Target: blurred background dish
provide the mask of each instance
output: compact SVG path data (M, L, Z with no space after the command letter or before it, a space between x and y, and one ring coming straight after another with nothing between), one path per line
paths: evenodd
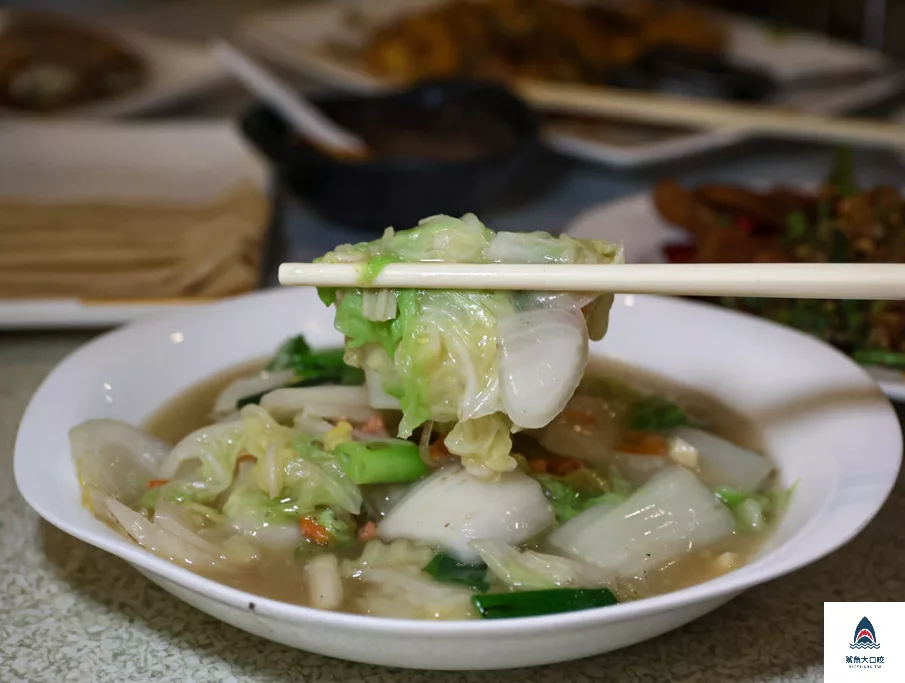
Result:
M459 215L484 208L487 204L515 191L537 194L554 179L556 166L544 168L539 162L543 157L538 121L532 110L501 86L488 83L446 81L430 83L382 96L336 95L313 99L317 106L342 126L363 139L372 154L365 160L338 159L303 140L270 108L255 105L242 116L241 131L275 166L278 176L291 192L308 202L322 217L378 235L386 226L409 227L424 217L440 213Z
M405 83L426 78L463 77L565 81L605 85L619 79L624 69L643 62L658 50L667 47L715 61L721 57L727 38L725 27L716 17L692 6L642 2L615 4L589 3L566 3L559 0L488 0L484 2L455 1L432 4L382 22L357 24L365 36L360 44L324 42L323 49L380 78ZM647 61L651 78L643 87L656 87L656 77L666 65L655 60ZM344 20L355 25L359 15L349 13Z
M848 152L841 150L822 183L761 183L737 184L703 183L688 187L668 178L658 182L650 195L632 197L584 214L566 229L571 236L624 241L627 260L638 262L744 263L749 262L856 262L905 263L905 198L899 189L887 185L859 186ZM729 298L719 298L714 303L756 314L807 332L841 349L869 368L890 396L905 398L905 309L900 301L880 302Z
M146 62L128 47L107 34L48 15L19 12L10 14L0 32L0 106L25 112L52 113L127 95L146 84L148 76Z
M645 2L599 3L577 6L556 0L491 0L484 2L433 0L390 0L380 3L352 0L343 3L311 2L249 18L241 34L263 55L333 86L356 90L370 90L439 75L567 81L592 85L618 85L700 96L777 101L818 113L842 113L888 97L905 87L905 77L880 53L797 31L780 35L759 22L688 6ZM557 116L547 127L550 143L564 153L619 167L640 166L727 146L746 137L739 131L700 132L643 126L614 120L595 122Z
M123 322L143 313L144 307L179 306L250 291L262 283L270 217L264 170L227 123L200 122L180 124L16 123L0 128L0 270L0 327L93 325Z
M224 78L223 70L202 47L165 38L89 25L53 14L0 9L0 116L22 118L41 116L75 115L83 117L111 117L128 115L168 106L217 84Z

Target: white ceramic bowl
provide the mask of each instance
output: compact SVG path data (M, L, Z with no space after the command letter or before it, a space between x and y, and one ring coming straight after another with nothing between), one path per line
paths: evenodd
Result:
M41 516L70 534L125 559L153 581L194 606L240 628L278 642L327 655L369 663L431 669L486 669L539 665L606 652L648 639L701 616L748 588L813 562L853 538L879 510L894 482L901 462L901 430L890 404L867 374L843 355L805 335L754 318L680 300L626 296L617 298L608 337L593 350L654 371L725 402L761 427L765 448L780 467L782 484L799 483L787 513L761 554L751 564L715 580L659 597L595 610L516 620L452 622L394 620L320 611L265 599L208 580L154 556L103 525L82 507L67 438L69 428L87 419L105 417L139 423L163 402L204 378L237 363L270 353L283 338L302 331L314 345L334 345L342 340L332 327L332 315L310 290L284 290L257 294L160 319L141 322L98 338L63 361L37 391L22 420L15 451L15 477L22 495Z

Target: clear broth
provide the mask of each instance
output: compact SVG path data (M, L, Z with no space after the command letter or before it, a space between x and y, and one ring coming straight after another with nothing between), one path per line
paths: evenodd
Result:
M707 395L631 366L599 358L592 360L577 394L595 395L611 378L641 392L661 395L675 401L692 417L705 418L711 431L747 448L760 451L757 432L751 424L727 406ZM728 540L705 549L694 551L642 576L619 582L613 589L620 600L631 600L667 593L715 578L747 563L756 555L770 533L746 534L736 532ZM217 394L235 379L254 373L263 367L265 361L258 360L241 364L203 381L168 401L149 418L142 427L147 433L172 443L211 422L210 413ZM247 568L226 573L199 572L225 584L265 597L302 605L308 604L304 564L295 560L292 553L263 552L260 559ZM362 613L357 598L366 587L357 579L343 579L344 597L343 612ZM335 552L341 559L358 557L362 546L355 544ZM533 441L533 446L525 446L536 454L549 453ZM516 448L525 445L526 438L516 440Z

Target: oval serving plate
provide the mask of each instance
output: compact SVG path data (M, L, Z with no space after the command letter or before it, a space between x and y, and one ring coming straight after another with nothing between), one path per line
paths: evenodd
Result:
M258 597L201 577L149 553L95 519L82 505L69 450L67 430L86 419L105 417L140 423L163 402L203 379L240 362L267 354L284 338L302 331L313 345L335 345L342 341L332 325L332 311L323 307L313 290L295 289L259 293L154 320L143 321L98 338L65 359L40 386L23 417L15 448L15 476L21 494L42 517L62 530L126 560L154 582L190 604L237 627L275 641L321 654L369 663L427 669L494 669L546 664L610 651L654 637L703 615L745 590L819 559L855 536L875 515L890 492L901 462L902 440L898 421L887 399L864 371L833 349L799 333L748 316L680 300L630 296L617 297L607 339L593 345L592 351L652 371L729 405L759 428L766 450L779 466L782 485L798 484L783 521L752 563L717 579L661 596L588 611L513 620L436 622L389 619L322 611Z

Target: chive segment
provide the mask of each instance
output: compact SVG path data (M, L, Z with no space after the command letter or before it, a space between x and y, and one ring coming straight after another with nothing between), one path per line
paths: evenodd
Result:
M487 568L485 564L475 565L464 564L443 553L437 553L422 570L438 581L464 585L479 591L486 591L489 587L487 580Z
M336 445L333 452L346 475L357 485L403 483L415 481L426 475L429 469L420 457L418 446L407 441L387 439L359 442L347 442Z
M616 605L617 601L613 593L608 589L559 589L553 589L507 593L484 593L473 596L471 600L483 618L488 619L539 616Z

